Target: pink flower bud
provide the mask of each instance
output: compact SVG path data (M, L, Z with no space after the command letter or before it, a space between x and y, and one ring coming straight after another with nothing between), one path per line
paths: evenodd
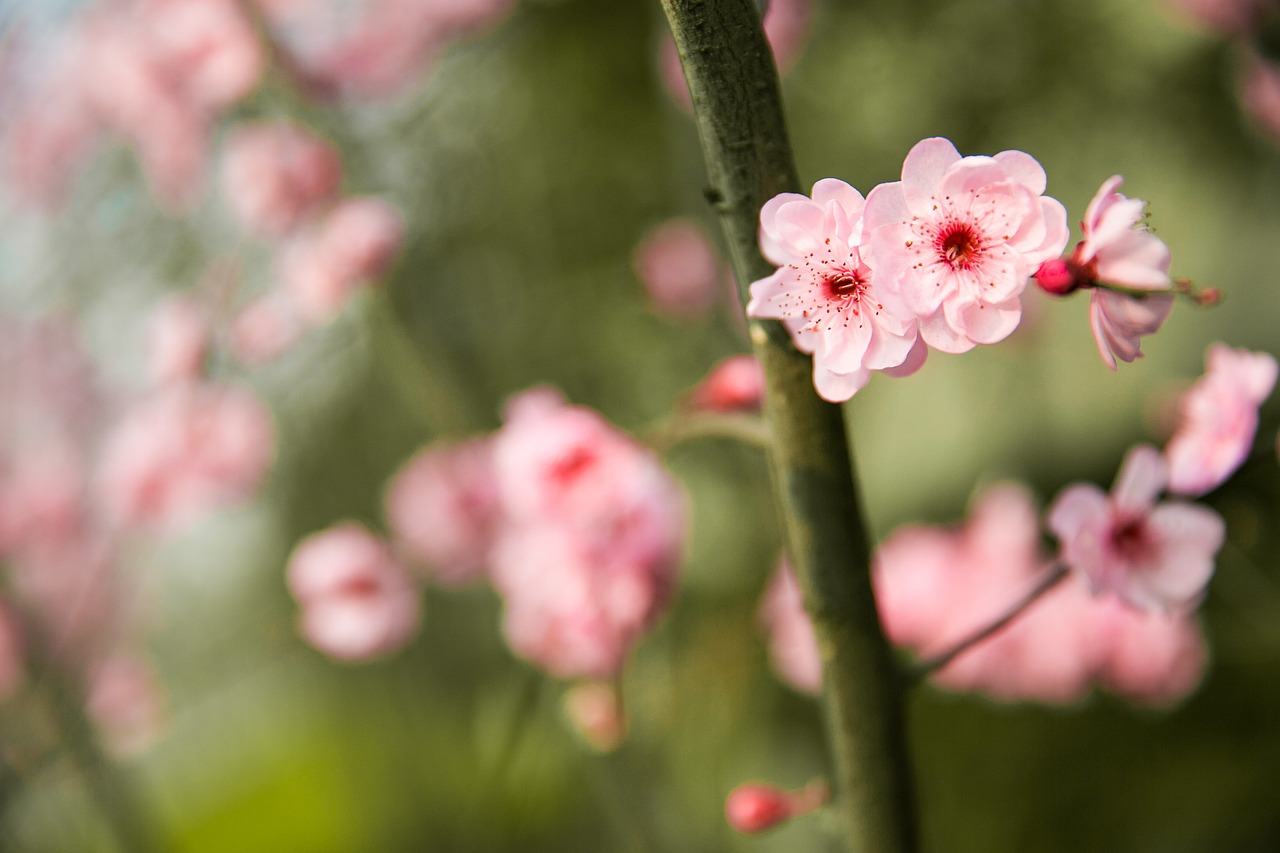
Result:
M718 363L694 391L691 400L693 407L700 410L714 412L759 412L763 405L765 390L763 370L755 357L748 355L739 355L727 358Z
M157 306L152 316L149 331L148 371L153 385L161 385L197 381L200 377L209 345L209 329L200 307L190 297L174 296L166 299Z
M730 826L739 832L750 834L762 832L775 827L794 816L789 793L773 786L761 783L746 783L735 788L726 798L725 817Z
M633 264L636 275L646 289L655 311L680 315L694 315L709 308L720 295L721 265L715 249L703 229L689 220L674 219L656 227L645 236L635 250Z
M1067 259L1058 258L1043 262L1034 276L1036 282L1045 291L1054 295L1065 295L1079 288L1081 284Z

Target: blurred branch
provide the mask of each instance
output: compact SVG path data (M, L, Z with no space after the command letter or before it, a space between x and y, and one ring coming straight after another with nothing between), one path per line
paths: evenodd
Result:
M1000 616L988 624L976 630L955 644L952 648L945 652L922 662L912 670L910 677L912 682L917 682L948 665L957 657L969 649L1000 632L1042 596L1054 588L1067 577L1070 571L1067 565L1059 563L1053 566L1039 582Z
M674 415L641 435L642 440L660 452L665 452L685 442L701 438L720 438L729 439L768 451L772 446L771 434L766 423L760 418L753 415L706 413L689 414L678 412Z
M767 378L766 413L774 438L771 466L775 491L780 501L788 547L817 636L823 661L824 705L833 760L834 814L839 818L846 849L863 853L905 853L916 848L912 781L905 741L901 681L879 622L870 582L868 538L859 503L841 408L818 399L812 386L810 359L795 350L780 323L751 321L750 336ZM765 201L778 193L800 189L783 118L776 71L753 0L662 0L687 78L711 184L706 195L720 215L743 298L747 284L774 272L757 249L758 214Z

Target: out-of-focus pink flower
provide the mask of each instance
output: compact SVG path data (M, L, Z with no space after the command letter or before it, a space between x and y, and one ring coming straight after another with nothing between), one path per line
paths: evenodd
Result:
M1275 387L1277 376L1277 360L1267 353L1233 349L1219 342L1210 346L1206 354L1206 373L1180 400L1180 423L1164 452L1169 468L1169 492L1194 497L1218 487L1239 468L1249 453L1258 426L1258 408Z
M317 93L353 97L375 97L392 95L421 79L448 44L466 34L498 23L512 8L515 0L434 0L428 4L414 0L370 0L357 4L323 0L255 0L269 18L294 72Z
M292 301L283 293L274 291L251 302L232 321L229 344L234 356L243 363L250 365L259 365L275 359L294 346L302 336L304 329Z
M298 543L288 561L287 582L302 610L299 628L306 640L329 656L343 660L356 661L385 656L401 648L418 630L421 618L419 594L404 568L397 562L386 544L359 524L348 522L311 535Z
M492 577L505 602L504 627L514 650L559 677L611 677L618 672L630 647L659 614L671 595L684 537L684 504L678 488L652 454L588 409L566 405L548 391L536 389L511 401L505 426L494 437L494 467L506 523L493 554Z
M927 351L918 337L916 318L894 290L886 289L878 272L873 274L861 255L864 200L860 193L840 180L824 179L814 185L811 198L792 193L778 195L765 204L760 214L760 244L766 259L779 266L774 274L751 284L748 316L783 320L797 348L814 356L814 384L821 397L832 402L847 400L867 383L873 370L884 370L901 377L921 366Z
M1250 56L1244 66L1238 83L1240 102L1245 111L1261 129L1275 139L1280 138L1280 69L1273 63L1255 54Z
M1090 647L1097 680L1108 689L1136 703L1153 706L1167 706L1181 700L1198 686L1208 659L1201 631L1194 616L1188 614L1138 611L1111 597L1091 598L1089 623L1084 636Z
M325 322L340 312L352 295L366 282L385 273L400 250L404 232L403 222L398 212L387 203L375 198L360 197L347 199L337 204L314 230L300 236L286 248L280 262L279 274L285 289L303 317L311 323Z
M594 750L604 753L614 751L626 736L626 722L620 706L617 689L613 684L596 681L588 681L575 684L566 691L563 700L564 712L582 739Z
M210 341L210 333L203 309L189 296L172 296L162 301L153 312L149 330L148 372L153 385L196 382L201 376Z
M930 138L915 144L904 162L901 181L877 186L866 199L864 256L873 270L878 293L899 295L920 322L920 333L927 345L949 353L962 353L978 345L1003 341L1016 327L1022 314L1019 297L1039 265L1063 252L1069 237L1065 209L1057 200L1044 196L1046 176L1038 161L1022 151L1003 151L993 157L960 155L946 139Z
M226 143L222 173L223 191L238 219L249 230L270 237L281 237L335 196L342 179L342 164L338 151L323 140L292 124L262 122L238 126L229 136Z
M1110 496L1091 484L1075 484L1058 496L1047 517L1047 525L1060 541L1062 561L1086 577L1096 592L1112 592L1139 609L1179 609L1196 601L1214 570L1214 556L1222 544L1225 532L1223 520L1207 507L1180 502L1155 503L1167 480L1167 465L1156 449L1142 444L1128 452Z
M116 522L172 529L183 526L205 512L246 498L258 487L268 469L275 448L271 414L257 396L236 387L208 384L177 386L157 392L130 411L109 436L103 452L98 486L103 503Z
M800 589L790 565L784 560L780 561L762 601L759 616L768 636L770 656L776 673L788 684L800 692L816 696L820 692L822 681L821 661L812 624L804 610Z
M84 459L68 442L47 437L42 441L34 442L15 451L9 459L0 460L0 556L20 552L31 542L72 537L84 524Z
M501 518L501 511L492 458L492 445L487 437L459 444L427 447L406 462L388 484L385 497L385 511L396 540L407 552L430 566L432 578L444 585L452 586L473 582L484 575Z
M637 277L644 286L656 311L679 315L694 315L711 307L721 295L722 265L714 247L701 227L689 220L675 218L656 227L647 233L636 248L633 257L633 267Z
M249 93L257 84L265 68L264 50L238 0L140 0L135 14L138 24L144 31L142 38L157 62L164 68L169 79L179 87L186 99L207 110L221 110L231 105Z
M695 409L712 412L759 412L763 407L765 391L765 380L761 365L753 355L735 355L720 361L694 390L690 402Z
M786 74L795 63L809 37L812 27L813 10L811 0L770 0L762 22L765 35L770 45L780 74ZM691 102L676 46L672 38L668 37L662 43L659 59L659 69L663 83L668 93L676 103L687 111L691 108Z
M103 733L110 750L120 756L135 755L150 746L162 732L165 720L165 710L156 676L147 661L130 654L118 653L94 666L89 675L87 710L90 717Z

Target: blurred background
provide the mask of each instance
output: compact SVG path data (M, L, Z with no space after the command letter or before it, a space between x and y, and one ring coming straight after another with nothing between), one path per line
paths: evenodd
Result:
M23 851L129 850L102 807L124 788L165 849L188 851L816 851L830 849L817 817L757 837L737 836L723 820L724 794L747 778L798 787L823 771L818 708L773 676L756 612L780 544L761 451L719 437L683 442L662 454L689 499L689 536L673 606L632 652L623 684L630 736L607 756L587 746L563 713L565 685L513 656L499 630L501 603L489 586L424 587L421 630L400 652L360 664L331 660L300 638L284 565L298 539L348 518L384 532L383 487L419 447L495 430L508 396L544 382L638 436L653 433L717 361L749 347L719 259L699 297L646 289L638 245L660 225L678 217L719 245L692 120L664 72L665 23L659 3L576 0L229 3L258 42L251 58L183 79L140 66L132 28L145 28L159 58L238 30L215 15L151 24L186 0L124 2L0 1L0 72L7 178L0 190L0 300L6 474L13 483L36 434L66 433L84 467L109 449L114 428L155 388L155 310L168 296L192 296L214 332L206 373L263 401L275 436L270 471L244 475L238 495L188 523L110 533L66 572L110 562L111 640L145 663L146 707L123 714L141 743L107 746L120 760L109 778L81 744L86 716L57 714L56 664L27 664L0 706L0 848ZM836 176L863 190L898 177L904 155L923 136L948 136L964 154L1023 149L1039 159L1075 223L1102 180L1118 172L1173 252L1173 273L1226 294L1211 310L1180 303L1140 360L1111 374L1093 350L1084 295L1059 301L1028 290L1022 327L1006 342L958 357L938 355L905 382L878 376L846 406L868 514L877 538L908 522L954 523L980 486L1009 477L1028 482L1043 506L1069 481L1110 483L1127 446L1169 436L1174 397L1199 375L1210 342L1279 353L1280 74L1266 65L1268 4L1077 0L888 3L774 0L785 103L802 182ZM1174 708L1147 710L1102 693L1064 709L917 690L908 707L927 851L1268 851L1280 848L1280 623L1278 403L1264 406L1258 454L1208 502L1226 517L1230 536L1202 612L1211 661L1200 689ZM308 278L305 252L324 242L324 224L287 237L252 190L266 179L228 164L240 131L286 121L341 153L337 172L316 197L377 200L384 214L348 282ZM255 338L238 325L243 311L284 288L304 307Z

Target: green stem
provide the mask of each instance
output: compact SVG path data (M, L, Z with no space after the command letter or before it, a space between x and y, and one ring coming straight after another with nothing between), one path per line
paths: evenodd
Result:
M775 440L770 467L784 522L786 542L817 635L823 663L824 707L830 744L835 797L832 812L839 817L845 849L858 853L906 853L916 848L913 788L904 731L903 686L878 619L870 583L868 538L860 507L841 409L818 398L813 390L810 359L794 349L783 326L775 322L751 321L750 335L766 376L766 415ZM756 243L759 209L775 194L800 190L785 127L775 68L753 0L662 0L684 66L711 184L707 193L720 215L738 281L742 287L775 271L760 254Z

